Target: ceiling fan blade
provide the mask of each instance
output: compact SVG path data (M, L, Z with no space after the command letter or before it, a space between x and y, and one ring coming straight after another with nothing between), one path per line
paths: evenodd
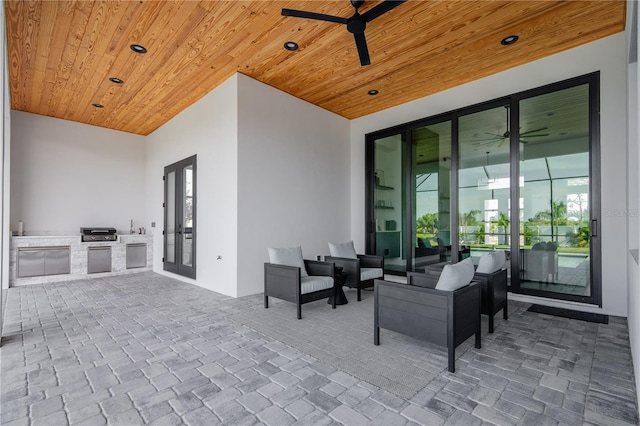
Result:
M364 33L355 33L354 36L356 45L360 59L361 66L369 65L371 63L367 46L366 39Z
M496 142L498 140L488 140L484 141L477 141L472 143L472 145L477 147L490 145Z
M549 127L544 127L542 128L537 129L533 130L530 130L525 132L521 132L520 134L521 136L526 135L531 133L535 133L541 131L549 129L547 128Z
M392 9L405 2L407 0L396 1L390 0L386 0L371 9L363 14L362 17L364 18L365 22L369 22Z
M488 133L490 132L485 132L485 134L491 136L495 138L501 139L504 138L504 135L500 134Z
M287 16L318 20L326 21L331 22L342 24L347 24L348 20L347 18L340 17L336 16L317 13L313 12L304 11L282 8L282 16Z
M545 137L551 135L549 134L544 134L530 135L526 135L522 134L519 136L527 138L538 137Z
M492 138L487 138L473 139L473 142L479 141L477 142L488 141L498 141L503 139L502 137L498 138L499 137L490 137Z

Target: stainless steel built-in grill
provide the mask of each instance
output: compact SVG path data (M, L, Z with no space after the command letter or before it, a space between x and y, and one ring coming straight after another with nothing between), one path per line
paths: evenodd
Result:
M80 229L82 242L105 241L115 241L117 238L116 229L108 227L84 227Z

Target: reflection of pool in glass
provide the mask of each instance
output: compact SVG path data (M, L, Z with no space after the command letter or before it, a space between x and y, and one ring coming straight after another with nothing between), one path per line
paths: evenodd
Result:
M580 255L573 254L559 253L558 258L558 266L561 267L573 268L577 267L583 263L583 262L588 261L588 255L584 255L580 254Z

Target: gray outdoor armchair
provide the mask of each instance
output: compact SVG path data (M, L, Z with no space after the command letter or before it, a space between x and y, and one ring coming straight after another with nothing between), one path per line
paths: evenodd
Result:
M282 249L269 249L269 253L271 262L264 264L264 307L268 308L268 298L273 297L295 303L297 308L297 319L301 319L301 305L310 302L333 296L332 309L336 307L335 301L338 288L335 284L335 267L334 263L309 260L303 260L300 247Z
M481 295L480 286L476 281L455 290L439 290L435 288L438 277L426 274L408 273L408 284L404 284L376 279L374 293L374 345L380 345L380 328L418 338L440 346L446 347L448 351L448 370L455 373L455 348L475 334L475 348L481 348L481 334L480 303Z
M356 254L352 241L346 243L338 244L329 243L330 256L325 256L324 260L328 262L333 262L337 266L342 267L347 276L345 285L351 288L357 288L357 300L361 302L361 289L368 288L374 286L374 279L384 277L384 257L373 255Z
M477 269L474 273L473 280L478 281L481 287L482 299L481 313L488 316L488 327L489 333L494 333L494 317L501 309L503 312L503 319L508 320L507 271L504 267L505 263L505 251L485 252L481 257ZM434 265L430 265L425 268L425 272L432 275L439 276L442 272L445 263L442 263Z

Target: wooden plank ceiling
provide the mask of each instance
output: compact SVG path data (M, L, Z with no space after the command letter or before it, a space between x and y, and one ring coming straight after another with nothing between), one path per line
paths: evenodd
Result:
M353 37L342 24L281 16L282 7L348 17L355 12L349 1L116 1L44 1L6 0L11 105L13 109L144 135L149 134L237 72L242 73L351 120L517 66L624 30L626 1L484 1L408 1L367 24L366 33L372 65L361 67ZM499 40L513 34L520 36L518 43L502 47ZM129 47L133 42L147 47L147 54L134 54ZM301 48L293 53L282 48L285 41L295 41ZM362 14L380 1L368 1L359 9ZM109 81L110 76L125 80L120 86ZM366 94L371 88L380 91L375 97ZM105 105L101 110L91 105L95 103Z

